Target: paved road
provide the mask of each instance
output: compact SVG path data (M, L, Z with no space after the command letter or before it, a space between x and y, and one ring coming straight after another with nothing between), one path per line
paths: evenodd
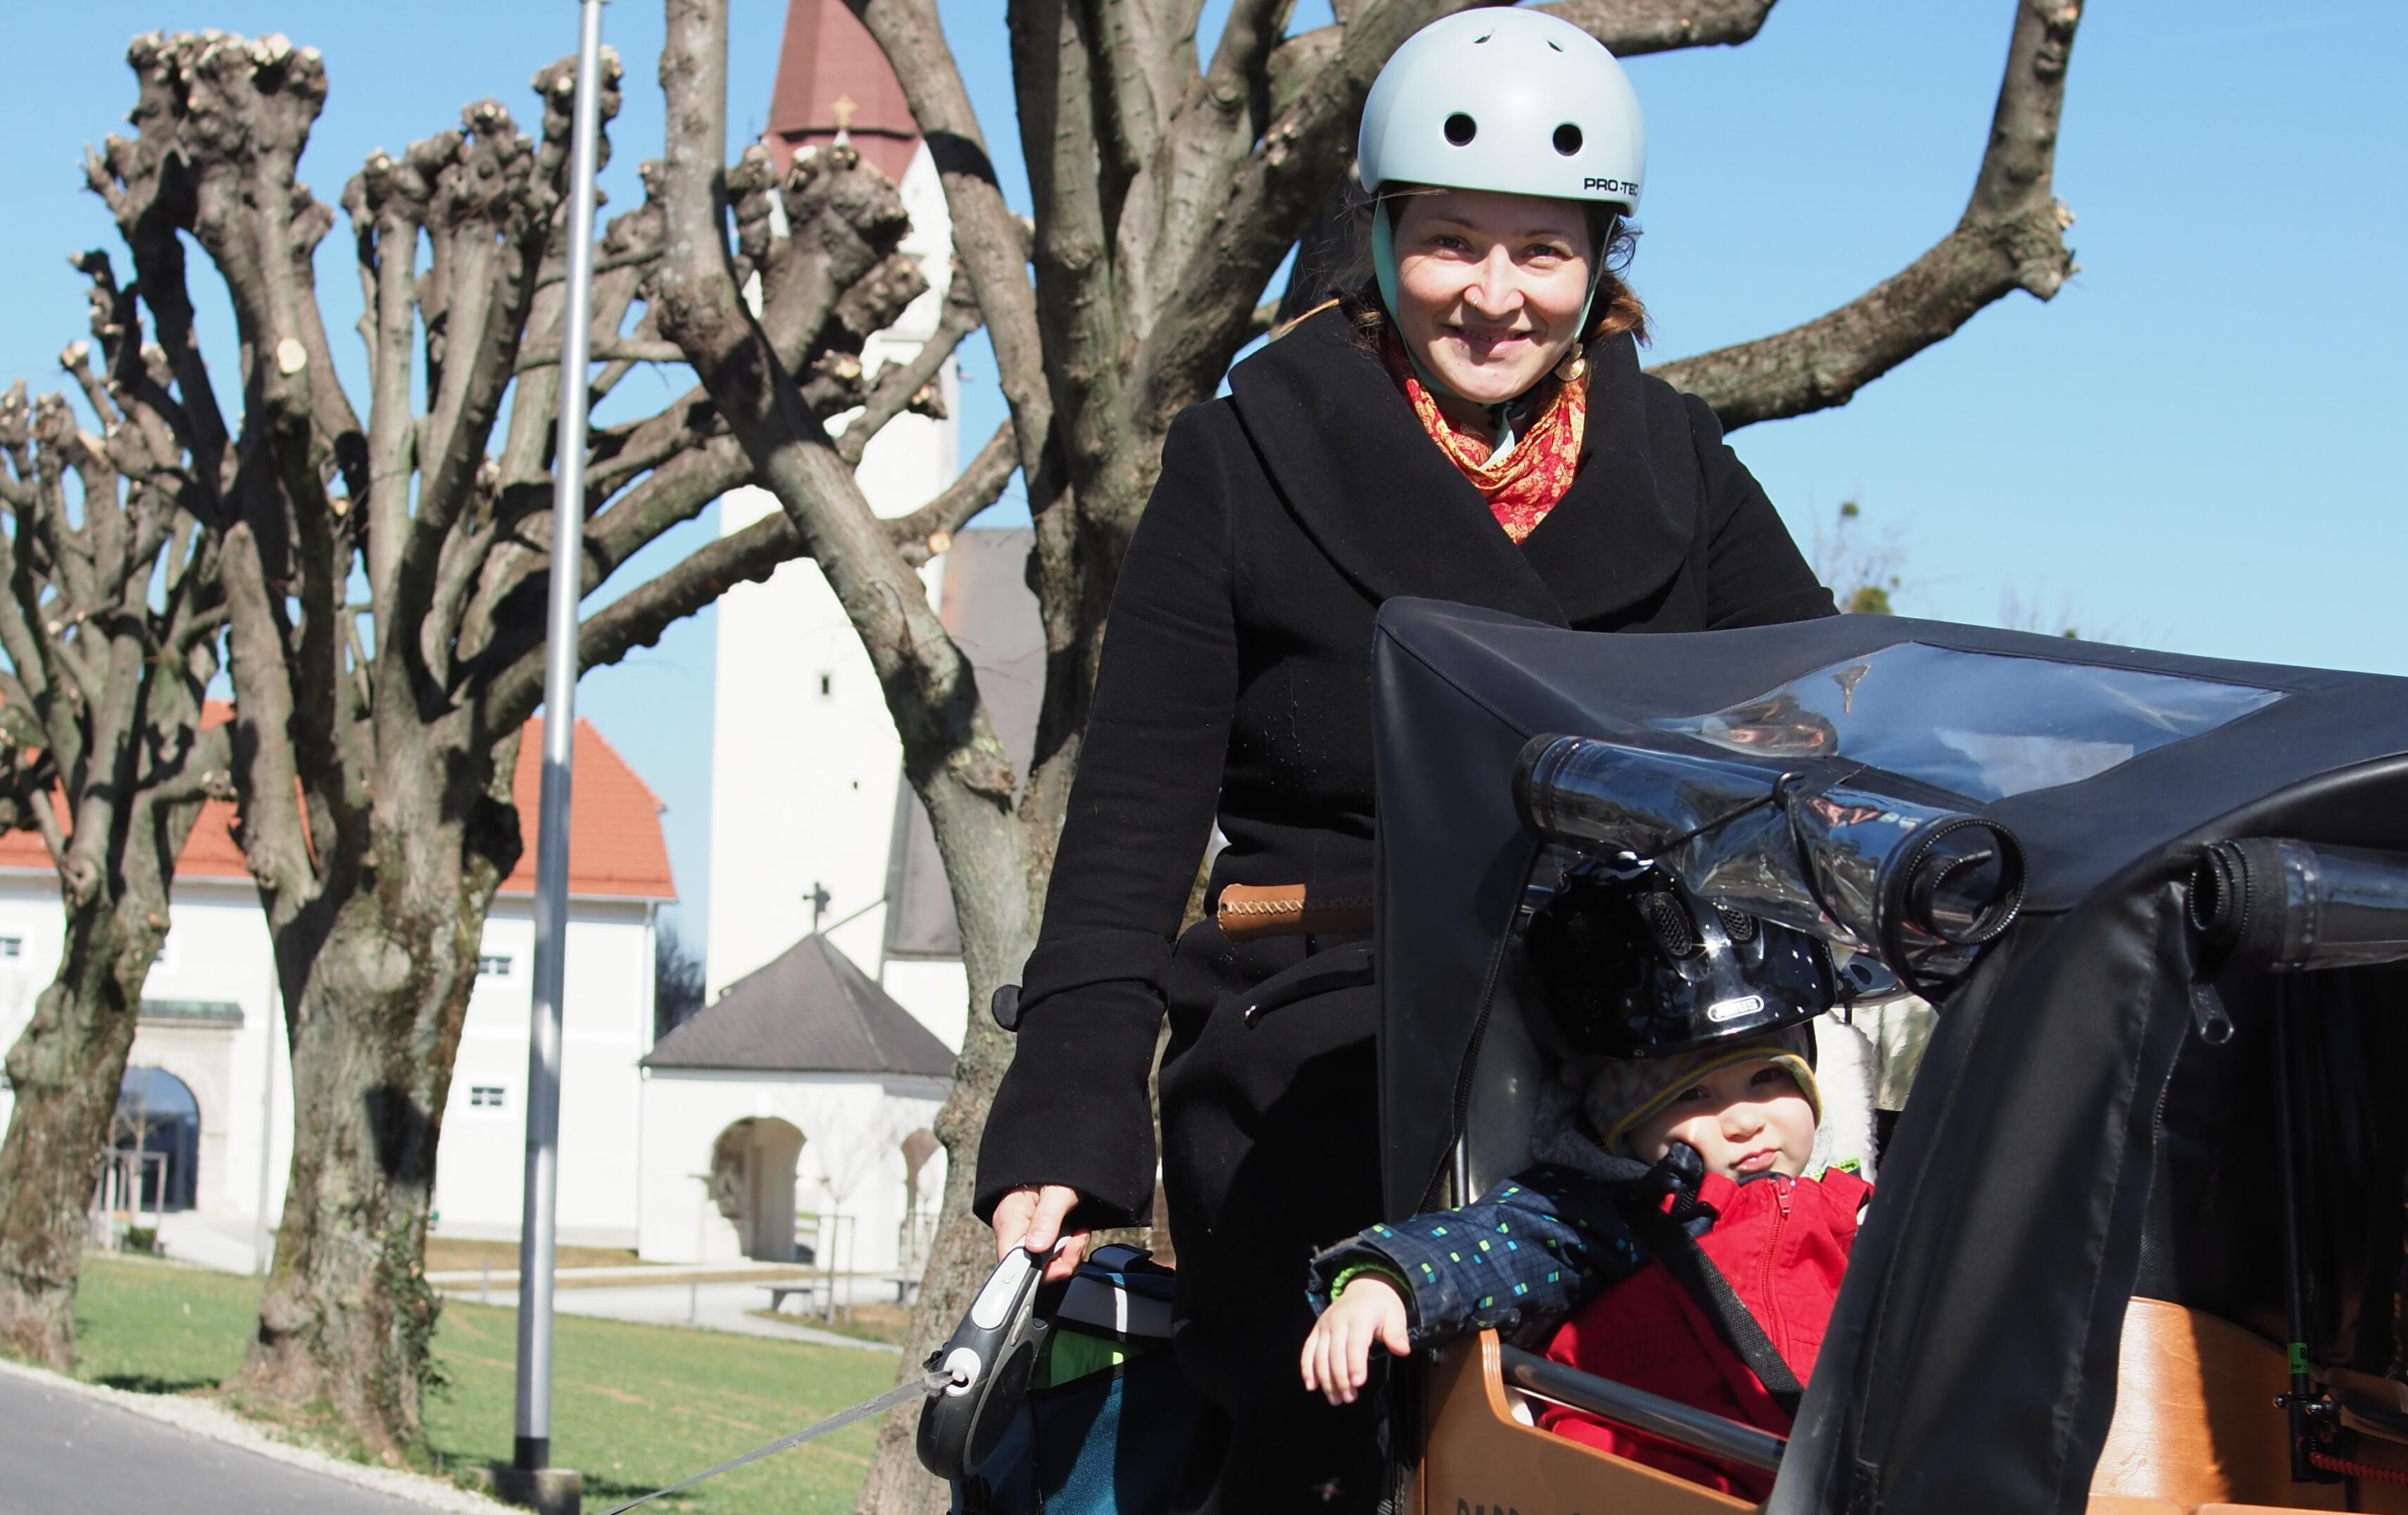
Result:
M312 1511L322 1515L423 1515L422 1507L198 1436L11 1373L0 1376L0 1515L117 1515L129 1510L152 1510L182 1515L251 1515L254 1512Z

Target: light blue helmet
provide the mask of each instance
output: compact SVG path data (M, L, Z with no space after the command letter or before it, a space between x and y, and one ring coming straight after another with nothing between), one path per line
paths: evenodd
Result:
M1466 10L1434 22L1411 36L1383 65L1368 96L1358 137L1357 176L1369 192L1395 182L1514 193L1604 205L1620 216L1636 210L1645 172L1645 136L1638 100L1621 66L1603 45L1570 22L1536 11L1494 6ZM1384 208L1372 219L1374 265L1382 296L1392 311L1396 305L1393 226Z
M1412 35L1387 62L1370 90L1362 118L1357 154L1357 174L1368 191L1401 182L1611 204L1626 214L1636 210L1645 169L1645 137L1639 103L1620 64L1600 42L1569 22L1536 11L1483 7L1441 19Z

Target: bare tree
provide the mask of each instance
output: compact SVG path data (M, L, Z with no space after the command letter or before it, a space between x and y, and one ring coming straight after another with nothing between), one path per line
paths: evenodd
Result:
M30 405L22 379L0 400L0 497L8 523L0 544L0 646L8 665L0 685L0 824L38 833L59 875L64 928L60 966L6 1061L15 1100L0 1158L0 1349L64 1369L73 1363L73 1304L90 1202L129 1055L146 977L169 928L169 884L174 864L208 793L228 793L225 730L202 731L204 692L218 669L223 614L215 572L220 465L173 397L172 352L189 335L189 312L138 286L119 287L108 254L95 250L74 260L91 280L91 341L71 344L59 360L101 430L86 432L68 400L53 393ZM143 307L148 307L158 341L142 341Z
M700 1011L705 1002L706 965L673 922L664 920L655 934L653 979L654 987L654 1037L656 1041Z
M996 742L968 665L914 591L911 552L874 519L848 468L847 446L810 413L804 373L781 357L777 296L757 318L742 299L763 187L750 160L724 173L726 0L671 0L661 74L668 106L668 257L658 277L657 330L687 355L744 452L847 609L889 696L911 784L929 810L960 921L973 1004L983 1005L1029 950L1090 697L1111 589L1173 415L1211 394L1235 352L1269 322L1258 294L1346 172L1353 127L1372 78L1398 42L1462 0L1337 0L1335 24L1288 36L1292 0L1239 0L1208 60L1195 43L1198 0L1013 0L1008 15L1020 131L1035 212L1025 222L1007 207L932 0L850 0L894 65L945 185L961 272L990 332L1010 422L981 456L1002 453L1023 472L1037 526L1031 566L1049 652L1048 679L1031 771L1015 774ZM2014 0L2014 25L1989 142L1964 217L1917 263L1842 308L1779 336L1668 365L1662 375L1709 399L1729 427L1834 406L2015 288L2049 298L2072 270L2051 183L2055 140L2079 0ZM1010 1044L975 1014L938 1130L950 1151L943 1219L915 1313L907 1363L917 1361L960 1314L989 1250L968 1207L980 1131ZM1773 0L1565 0L1550 7L1626 54L1749 40ZM910 1452L915 1417L890 1417L861 1502L865 1510L923 1509L934 1496Z
M420 1390L437 1304L421 1267L437 1139L488 906L523 847L509 784L516 741L540 699L554 420L563 402L593 406L637 364L670 361L650 297L685 166L646 166L647 203L610 222L597 252L593 378L573 383L559 368L572 61L535 76L544 124L531 140L497 101L468 106L457 129L369 159L343 193L366 308L359 327L369 370L365 421L337 380L310 257L335 219L294 174L327 87L322 59L282 39L152 34L134 41L136 134L92 156L88 178L117 216L150 307L186 313L184 240L198 244L230 296L240 343L226 415L183 314L162 324L160 376L220 502L207 524L228 614L239 836L271 927L293 1062L297 1131L288 1196L255 1338L236 1384L247 1394L301 1405L324 1400L372 1450L393 1456L420 1435ZM848 150L827 150L774 186L763 160L740 167L742 250L724 273L760 293L765 361L802 378L791 395L811 426L852 409L851 459L886 420L926 399L927 381L974 320L951 309L938 339L913 361L865 375L857 355L926 285L897 244L908 228L896 190ZM582 589L590 595L641 549L752 476L755 465L710 394L695 387L644 419L592 430ZM782 517L706 544L583 620L577 653L585 667L614 661L738 583L765 577L804 544ZM1003 458L984 460L907 525L871 525L890 554L990 503L1010 471ZM618 104L613 59L602 110Z
M1894 522L1867 540L1862 507L1852 498L1840 504L1831 522L1816 522L1807 551L1807 559L1817 579L1830 590L1841 612L1848 614L1894 614L1894 596L1904 588L1903 567L1908 552L1903 531Z

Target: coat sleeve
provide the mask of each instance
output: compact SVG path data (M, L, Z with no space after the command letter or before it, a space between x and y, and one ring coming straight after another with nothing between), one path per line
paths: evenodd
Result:
M1473 1205L1371 1227L1313 1259L1311 1290L1315 1312L1327 1306L1330 1287L1344 1272L1369 1267L1404 1279L1410 1289L1409 1314L1413 1345L1442 1342L1483 1329L1496 1329L1509 1337L1542 1333L1598 1290L1638 1269L1645 1257L1600 1182L1568 1169L1542 1167L1519 1175Z
M1708 543L1708 629L1759 625L1819 618L1837 613L1829 590L1819 583L1758 482L1724 439L1718 420L1702 399L1684 394L1701 472Z
M1147 1094L1172 946L1215 815L1237 688L1238 664L1224 446L1208 433L1216 413L1209 405L1185 411L1168 433L1159 480L1128 545L1113 596L1076 778L1071 788L1039 940L1024 970L1016 1050L997 1091L982 1142L974 1208L982 1219L1015 1186L1067 1183L1084 1195L1079 1224L1141 1224L1150 1211L1156 1167L1153 1119Z

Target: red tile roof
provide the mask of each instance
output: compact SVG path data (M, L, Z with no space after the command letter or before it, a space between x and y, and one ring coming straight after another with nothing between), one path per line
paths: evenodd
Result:
M790 0L766 140L781 174L799 149L828 145L842 132L852 146L891 180L899 182L918 148L919 131L900 85L880 47L843 0Z
M676 893L660 822L663 804L589 722L580 720L573 735L569 892L578 896L674 900ZM543 723L536 719L524 727L512 785L526 844L518 866L500 887L502 894L534 893Z
M661 802L589 722L579 721L574 740L569 891L573 896L674 900L676 893L659 820ZM244 879L251 877L232 833L236 807L229 801L208 800L179 859L179 878ZM543 723L537 719L525 725L511 785L526 842L519 865L500 887L503 894L530 896L534 892ZM39 836L23 830L0 833L0 870L50 872L53 868ZM211 701L203 722L213 726L231 717L227 707Z

